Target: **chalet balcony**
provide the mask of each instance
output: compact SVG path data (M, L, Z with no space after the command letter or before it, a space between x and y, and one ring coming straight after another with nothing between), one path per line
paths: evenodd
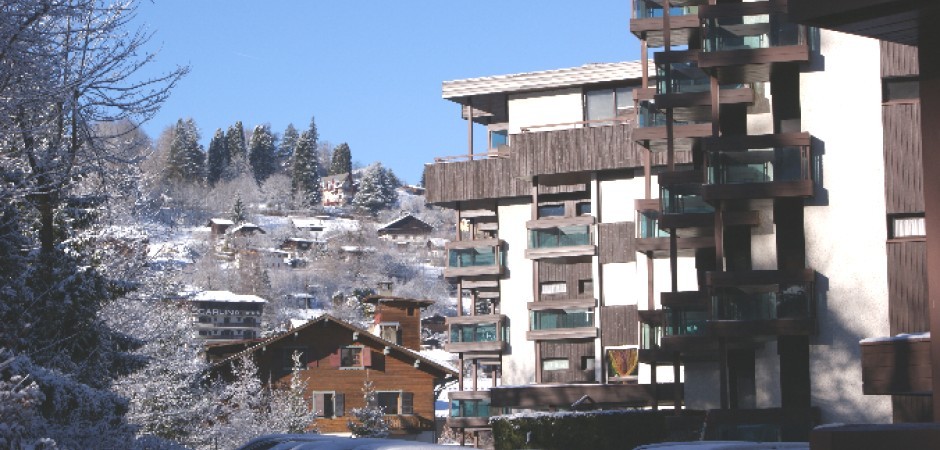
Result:
M503 414L504 408L491 407L490 395L489 391L456 391L449 393L450 407L450 413L447 419L447 426L453 428L489 428L489 416Z
M630 23L630 31L639 39L646 39L651 49L664 46L664 21L665 9L661 0L634 0L633 16ZM693 39L698 37L698 31L700 24L698 17L698 5L708 2L703 0L695 0L677 1L673 0L668 12L670 24L672 45L687 45Z
M483 239L479 240L459 241L450 242L445 246L448 254L447 265L444 271L444 276L449 278L458 277L469 277L489 275L502 275L504 270L503 253L504 242L497 239Z
M812 335L815 331L815 316L814 273L810 270L792 272L770 270L764 271L730 272L707 272L706 279L711 295L711 318L708 331L717 336L735 336L746 337L774 335Z
M546 219L527 222L527 227L529 231L529 242L525 254L526 258L533 259L553 258L575 256L592 256L596 254L596 248L594 244L593 229L594 217L584 216L568 219Z
M445 344L445 350L453 353L476 352L500 352L505 350L507 345L507 330L505 326L506 319L504 315L483 315L481 316L460 316L447 318L447 323L450 339L449 343Z
M699 17L703 22L704 51L699 55L699 68L715 70L720 82L769 81L769 70L772 64L809 61L809 35L806 27L788 21L785 4L770 1L701 6Z
M785 134L709 139L705 141L706 184L703 188L704 198L709 201L718 200L750 199L788 197L810 197L813 193L810 137L809 133L790 133Z
M575 300L571 305L561 301L547 301L530 303L528 340L545 340L591 338L597 337L597 329L594 324L594 299L584 301Z

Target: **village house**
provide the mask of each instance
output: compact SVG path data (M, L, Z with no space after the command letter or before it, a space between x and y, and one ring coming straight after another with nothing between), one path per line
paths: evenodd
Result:
M197 338L209 343L217 343L230 342L257 338L260 332L260 321L264 306L268 301L255 295L245 295L235 294L229 291L204 291L195 294L189 300L192 319L196 324Z
M436 441L437 433L435 422L435 394L443 384L456 378L456 371L419 354L420 334L420 307L428 305L426 301L372 296L367 302L375 304L375 321L381 337L329 315L324 315L285 333L261 342L240 353L232 355L213 366L214 372L227 376L231 367L243 354L252 357L259 367L259 376L276 384L288 383L292 372L292 355L299 351L303 367L301 373L307 384L306 397L310 399L317 416L316 425L321 434L348 434L347 421L355 419L350 410L365 406L362 391L365 381L374 383L378 406L383 406L392 437L430 442Z
M434 229L432 226L410 214L407 214L377 228L377 233L380 239L394 243L400 247L416 246L417 245L426 246L428 242L428 238Z
M343 206L349 203L352 199L355 193L355 189L352 176L349 172L344 174L334 175L321 178L320 185L322 196L322 204L325 206Z
M225 234L227 229L234 225L234 222L228 219L213 218L208 221L206 226L210 228L211 234L213 236L217 236Z

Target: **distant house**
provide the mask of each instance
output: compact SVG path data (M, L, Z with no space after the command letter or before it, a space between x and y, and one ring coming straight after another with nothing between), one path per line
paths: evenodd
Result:
M377 233L380 238L401 245L417 244L426 245L428 237L433 230L432 226L410 214L407 214L384 225L377 229Z
M283 385L289 382L292 366L292 355L299 351L304 369L300 372L308 386L305 396L310 399L317 416L316 425L321 434L348 434L347 421L356 419L351 414L352 409L364 406L362 388L366 379L374 383L378 405L383 407L392 437L432 442L436 435L435 414L435 389L458 377L455 370L421 355L416 347L408 347L412 339L405 338L405 346L383 338L329 315L324 315L280 335L258 343L240 353L232 355L213 366L212 371L227 378L231 376L231 367L242 355L251 356L258 366L260 379ZM398 326L414 330L402 336L419 333L419 314L413 310L410 317L405 305ZM380 306L382 317L392 317L391 310L402 305L384 304Z
M196 324L198 338L207 342L217 343L228 342L257 338L260 332L260 320L266 300L258 296L235 294L229 291L202 291L189 298L190 310L193 320Z
M323 232L326 226L326 220L330 219L326 217L289 217L289 222L293 231L297 233L307 233L313 235Z
M206 226L210 227L212 236L223 235L231 227L235 224L232 220L217 218L213 218L209 220Z
M266 234L266 231L259 226L255 224L249 222L246 222L233 226L227 229L226 234L234 236L252 236L258 234Z
M320 185L322 196L322 204L325 206L343 206L349 203L352 199L354 195L354 187L352 175L349 172L344 174L334 175L321 178Z

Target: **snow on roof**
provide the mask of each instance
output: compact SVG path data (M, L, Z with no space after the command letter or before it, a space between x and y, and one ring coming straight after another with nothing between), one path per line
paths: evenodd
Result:
M378 227L376 231L380 231L385 229L390 228L399 223L407 219L411 218L425 225L429 228L433 228L430 225L418 218L411 214L406 214Z
M226 219L217 218L213 218L209 220L210 225L211 224L222 225L234 225L234 223L232 220Z
M293 226L297 228L303 228L324 227L326 222L321 218L303 217L290 217L289 219Z
M456 371L456 366L454 365L455 355L442 349L429 349L427 350L422 350L418 353L422 356L443 366L448 367Z
M192 296L192 301L213 302L247 303L267 303L267 300L254 295L250 295L236 294L229 291L201 291Z
M884 342L903 341L921 341L930 340L931 336L931 332L924 332L922 333L900 334L895 336L879 337L873 337L860 340L860 344Z
M447 99L480 95L548 89L642 78L642 66L641 61L631 61L629 62L601 63L593 63L571 68L493 76L447 81L443 82L442 91L442 98ZM656 67L653 63L649 67Z

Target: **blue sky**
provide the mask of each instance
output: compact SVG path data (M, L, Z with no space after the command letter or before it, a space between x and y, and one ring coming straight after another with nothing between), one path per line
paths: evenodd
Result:
M153 139L180 117L193 117L202 132L204 146L216 128L226 128L239 119L248 126L267 123L279 134L291 122L301 131L315 115L321 138L334 144L349 142L354 160L366 164L379 160L408 182L418 182L424 164L437 156L464 154L466 142L466 122L460 119L458 105L441 99L441 82L446 80L578 66L586 63L637 60L640 46L629 32L630 0L594 0L588 3L558 0L461 2L440 0L403 1L313 0L143 0L137 18L154 34L150 47L159 52L155 68L165 70L177 64L190 64L192 73L183 80L159 114L143 128Z

